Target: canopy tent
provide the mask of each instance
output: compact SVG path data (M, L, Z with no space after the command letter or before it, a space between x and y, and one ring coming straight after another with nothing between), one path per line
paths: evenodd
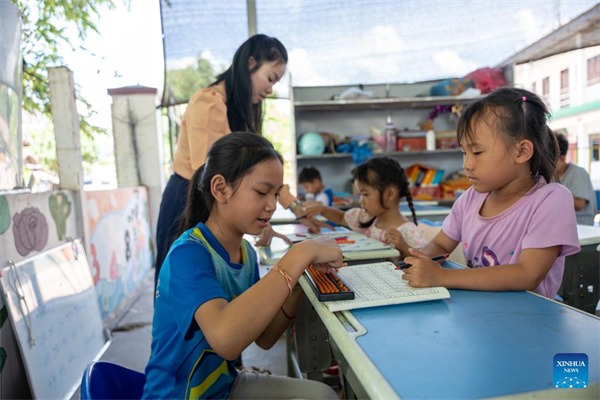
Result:
M403 83L463 76L481 67L496 65L595 5L595 0L554 1L538 0L496 2L432 0L428 1L362 0L234 0L222 1L200 0L161 0L161 15L164 40L165 74L165 88L163 92L163 106L186 103L194 90L211 83L215 76L229 65L236 48L254 31L277 37L289 49L289 69L295 86L344 85L396 82ZM278 96L287 97L286 85L279 85Z

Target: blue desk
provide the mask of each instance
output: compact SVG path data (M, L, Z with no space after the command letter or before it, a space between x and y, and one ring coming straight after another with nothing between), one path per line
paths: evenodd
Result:
M350 312L332 313L315 298L305 281L300 280L310 304L327 330L332 350L353 392L360 398L458 398L481 398L531 394L535 392L543 398L572 398L577 397L600 398L600 318L528 292L486 292L451 290L451 299L356 310ZM589 358L589 387L585 389L553 389L553 356L558 353L586 353Z

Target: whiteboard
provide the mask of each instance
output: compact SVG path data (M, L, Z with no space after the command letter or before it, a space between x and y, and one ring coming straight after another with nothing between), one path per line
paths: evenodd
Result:
M70 399L79 386L85 368L88 363L99 358L110 344L110 335L103 325L90 270L81 241L78 239L45 252L16 264L9 261L1 271L0 280L10 320L15 333L27 374L32 394L35 398Z

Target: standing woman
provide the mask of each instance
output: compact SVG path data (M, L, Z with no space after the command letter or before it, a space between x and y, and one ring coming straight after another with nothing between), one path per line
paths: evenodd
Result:
M208 151L213 143L221 137L233 131L243 131L261 134L262 124L262 101L272 93L273 85L279 81L285 73L288 57L286 49L278 39L262 34L258 34L249 38L237 49L230 67L218 76L216 81L206 88L199 89L190 100L184 115L173 162L173 172L163 193L157 225L157 253L155 279L155 288L162 264L171 244L180 233L181 219L186 202L186 196L190 180L197 169L205 163ZM281 204L285 207L299 205L288 191L282 197ZM302 213L301 206L292 209L297 215ZM275 234L269 226L268 240Z
M262 102L272 91L273 85L280 80L285 72L288 58L286 49L278 39L260 34L248 38L237 50L232 63L209 87L200 89L191 97L184 115L173 162L173 173L164 189L157 225L157 253L155 283L158 279L160 269L171 244L180 232L181 216L185 207L189 183L195 171L205 163L208 151L213 143L221 137L233 131L243 131L261 134L262 122Z

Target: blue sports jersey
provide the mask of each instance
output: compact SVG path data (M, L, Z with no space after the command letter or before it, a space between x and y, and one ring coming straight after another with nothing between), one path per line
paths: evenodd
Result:
M145 371L147 381L144 388L144 398L178 398L183 399L228 398L233 383L237 374L233 361L225 360L212 350L194 319L194 314L198 307L207 301L217 298L222 298L231 301L259 280L258 266L255 252L246 240L242 241L242 264L230 263L228 254L204 224L200 223L180 236L172 245L160 271L155 297L155 306L153 323L151 356Z

